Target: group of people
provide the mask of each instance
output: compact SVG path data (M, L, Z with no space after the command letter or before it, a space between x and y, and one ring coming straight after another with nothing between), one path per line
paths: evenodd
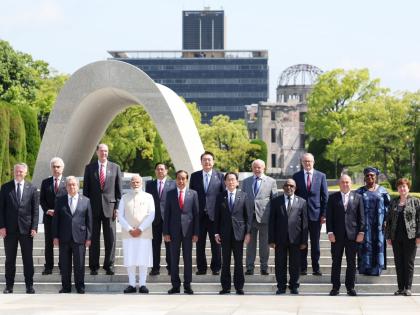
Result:
M119 165L108 161L108 145L99 143L96 152L98 160L86 166L84 175L83 194L79 194L79 180L73 176L63 177L64 161L56 156L50 161L52 176L43 180L39 196L36 187L25 180L28 165L21 163L14 165L14 179L2 185L0 195L0 236L4 237L6 286L3 293L12 293L16 269L17 244L21 247L27 293L33 293L33 239L37 232L39 203L44 213L45 259L43 275L51 274L54 267L53 246L59 246L59 266L62 282L60 293L71 293L71 272L73 264L75 288L79 294L85 293L85 248L89 248L89 267L91 275L97 275L100 268L100 238L102 229L105 251L102 267L107 275L114 275L114 271L117 217L122 230L123 263L127 270L129 284L123 293L138 292L149 293L146 283L149 267L151 276L160 275L161 245L164 240L167 272L171 278L171 286L167 294L179 294L183 283L183 293L192 294L192 260L193 242L196 248L197 275L205 275L210 268L212 275L220 275L222 294L231 293L231 256L234 260L233 283L236 294L244 295L245 275L254 275L258 241L261 276L269 275L268 261L271 246L274 250L277 287L276 294L285 294L288 287L291 294L299 294L299 277L308 273L307 259L309 242L313 276L322 276L319 260L321 227L325 223L331 247L332 262L330 295L339 295L342 255L346 254L347 266L345 284L348 296L358 295L355 289L356 264L361 274L378 275L386 268L386 241L393 249L398 281L397 295L410 295L417 246L420 242L420 200L409 195L410 181L401 178L397 182L399 197L392 200L386 190L377 184L378 170L372 167L364 169L365 185L353 192L351 178L343 174L339 180L339 191L329 194L325 174L314 169L314 156L308 152L301 157L302 169L284 182L282 194L278 194L276 181L265 174L265 163L261 159L252 162L252 175L243 181L240 190L238 174L233 172L222 173L214 169L214 155L206 150L200 157L202 169L191 174L184 170L177 170L175 180L168 179L168 168L163 162L155 165L156 179L147 182L143 192L141 176L136 175L131 178L131 190L122 195L121 172ZM207 237L211 245L211 259L208 264L206 253ZM181 248L184 268L182 284L179 267ZM243 261L243 249L246 244L245 271ZM289 281L287 281L287 265L289 265Z

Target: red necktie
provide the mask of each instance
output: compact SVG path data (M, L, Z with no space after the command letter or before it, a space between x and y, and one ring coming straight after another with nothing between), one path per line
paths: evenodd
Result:
M54 192L57 193L58 191L58 178L55 178L54 188Z
M105 189L104 188L105 179L104 168L103 164L101 164L100 171L100 182L101 190Z
M184 201L183 195L183 191L181 189L179 192L179 205L180 209L183 209Z
M307 191L309 192L311 189L311 181L310 174L311 173L307 172Z

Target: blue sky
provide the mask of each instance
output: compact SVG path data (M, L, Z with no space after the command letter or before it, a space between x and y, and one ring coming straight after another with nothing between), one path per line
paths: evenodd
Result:
M15 49L32 54L34 58L44 60L60 72L70 74L88 63L108 58L107 50L167 50L182 49L182 10L199 10L206 6L216 9L224 9L226 17L226 49L267 49L269 53L270 81L270 98L274 100L277 81L282 71L289 66L300 63L310 63L324 70L340 67L347 69L368 67L372 77L380 78L383 86L395 91L404 90L415 91L420 89L420 1L414 0L317 0L223 0L117 0L113 1L99 0L0 0L0 38L9 41Z

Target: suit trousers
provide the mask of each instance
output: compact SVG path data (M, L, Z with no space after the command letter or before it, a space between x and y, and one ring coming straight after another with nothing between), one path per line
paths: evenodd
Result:
M354 289L355 285L356 263L356 254L358 245L355 241L346 239L338 241L331 243L332 264L331 281L334 289L340 290L341 283L340 278L341 270L341 266L343 253L345 250L347 264L345 280L345 285L347 290Z
M280 290L286 290L287 278L287 257L289 254L289 274L290 278L289 283L289 289L296 289L299 287L300 265L301 252L298 245L288 243L286 244L276 244L275 251L275 271L276 275L277 287Z
M24 269L24 274L25 282L26 286L32 286L33 284L34 267L33 260L33 239L30 235L18 234L8 234L4 239L4 245L6 258L5 261L5 272L6 286L13 288L16 271L16 261L18 242L20 246Z
M61 274L62 286L64 290L71 290L71 283L72 261L73 259L74 273L74 281L76 289L84 289L85 287L84 281L85 269L85 255L86 249L85 244L76 243L72 241L68 242L60 242L59 247L59 254L61 265Z
M312 268L314 273L320 270L319 262L320 254L320 233L322 225L321 225L320 221L314 221L308 220L308 228L310 240L311 250L311 254ZM307 263L308 247L304 248L306 249L301 250L301 271L307 271Z
M44 228L45 250L45 262L44 266L46 270L52 270L54 266L54 254L53 250L54 246L53 244L52 229L52 217L48 215L44 215L43 218Z
M398 238L392 241L392 245L397 275L398 289L401 290L407 289L411 290L413 277L414 267L414 263L416 255L417 247L416 243L416 239L409 239L405 237L401 237L400 239Z
M106 269L110 268L114 266L115 256L116 234L116 222L112 218L108 218L104 216L101 209L100 217L92 217L92 228L91 245L89 249L89 268L92 270L98 270L100 265L99 266L100 248L100 240L101 224L102 226L103 234L105 251L105 255L104 259L103 268Z
M215 233L214 222L210 220L207 214L200 216L198 241L196 245L196 251L197 267L198 271L203 272L207 272L207 262L205 250L206 246L207 234L209 235L212 256L210 265L210 269L215 272L220 271L221 267L221 248L219 244L217 244L214 237Z
M153 255L153 266L152 270L157 271L161 270L160 269L161 249L162 240L163 226L163 221L160 221L159 223L152 225L152 229L153 237L152 241ZM165 246L166 254L166 262L167 266L166 267L169 272L170 270L170 243L168 242L164 242Z
M261 271L267 271L268 269L269 250L268 237L268 224L262 223L258 223L255 217L252 223L251 234L251 240L247 246L246 255L246 266L247 270L254 270L255 265L254 265L256 257L257 237L259 241L259 252L261 268Z
M225 290L231 290L231 273L230 269L232 252L234 259L234 273L233 280L235 289L238 290L243 289L245 280L244 276L243 263L243 240L239 241L235 239L233 229L231 229L230 235L222 236L222 242L221 246L222 250L222 259L221 282L222 288Z
M182 236L182 232L180 232L180 237L172 238L170 243L171 259L171 283L174 288L180 288L181 281L179 275L179 266L181 246L182 246L182 252L184 264L184 287L190 285L192 280L192 234L185 237Z

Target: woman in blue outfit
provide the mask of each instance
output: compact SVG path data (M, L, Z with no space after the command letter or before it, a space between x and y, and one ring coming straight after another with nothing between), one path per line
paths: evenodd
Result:
M358 254L358 268L360 274L379 276L384 268L386 270L386 244L384 236L384 224L388 207L390 202L390 196L385 188L377 184L377 178L379 174L379 170L373 167L366 167L364 171L365 186L359 188L356 192L362 196L364 205L365 217L365 234L363 243L359 245Z

